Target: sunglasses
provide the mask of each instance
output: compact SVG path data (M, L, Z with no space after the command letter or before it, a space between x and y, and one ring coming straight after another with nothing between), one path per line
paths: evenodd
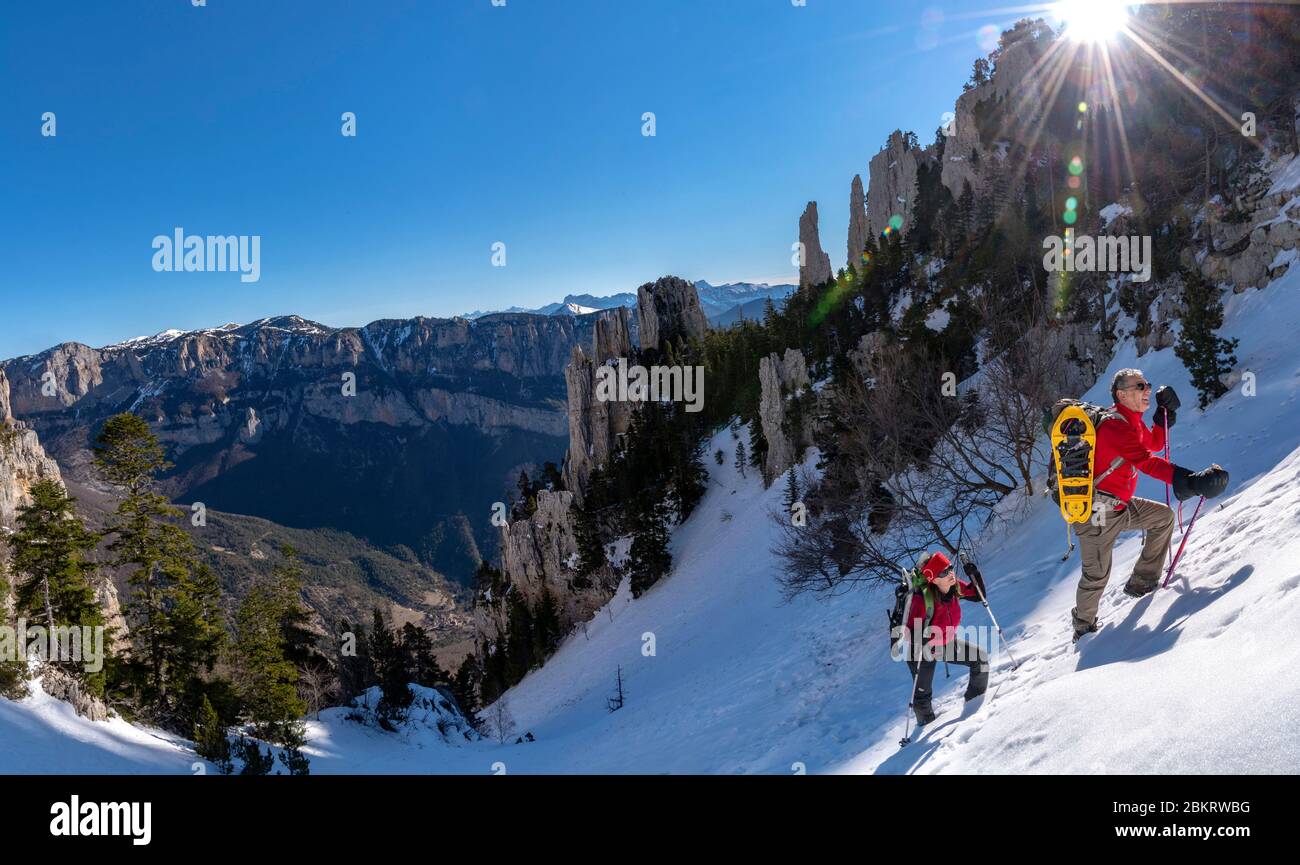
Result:
M1144 382L1142 383L1128 386L1119 389L1123 390L1140 390L1146 392L1152 390L1152 384L1149 382Z

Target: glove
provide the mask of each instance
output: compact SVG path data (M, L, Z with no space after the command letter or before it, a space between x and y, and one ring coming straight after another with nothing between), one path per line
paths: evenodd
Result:
M1229 480L1229 473L1217 464L1213 464L1209 467L1194 473L1180 466L1175 466L1172 484L1175 495L1180 501L1196 496L1202 496L1208 499L1216 497L1224 492Z
M1157 390L1155 395L1157 406L1154 416L1156 424L1163 427L1172 428L1175 423L1177 410L1181 407L1181 403L1175 391L1170 386L1164 385Z
M983 579L978 567L974 562L967 560L963 560L963 568L966 575L977 587L980 593L986 596L985 588Z

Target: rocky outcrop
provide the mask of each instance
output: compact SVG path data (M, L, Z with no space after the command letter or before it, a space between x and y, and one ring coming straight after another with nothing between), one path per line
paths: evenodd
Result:
M829 257L822 249L819 236L817 205L815 201L810 201L799 219L799 233L798 238L803 255L801 260L799 286L801 290L826 283L831 279L833 274Z
M539 490L533 514L502 527L500 539L502 590L494 596L480 595L475 607L476 640L481 649L498 644L509 625L505 593L519 591L528 608L535 611L546 593L555 604L562 633L588 618L611 598L618 584L619 572L608 564L595 574L579 575L576 523L591 471L606 464L631 423L637 404L596 399L596 370L623 359L635 364L640 357L633 347L628 310L622 307L602 312L595 317L590 353L575 345L565 372L569 445L563 468L565 490ZM667 341L704 335L706 324L695 287L677 277L666 277L638 288L638 324L643 350L663 347Z
M45 452L35 431L13 416L9 382L4 372L0 369L0 572L7 567L8 549L3 537L14 530L18 509L28 501L31 487L40 480L52 480L63 483L59 467ZM71 703L79 715L95 720L106 720L110 713L102 701L85 692L77 679L54 666L44 665L41 684L48 695ZM105 574L94 577L97 598L104 611L106 624L118 629L118 639L124 639L127 632L115 587ZM68 379L75 390L91 378L78 378L94 368L73 363L62 366L73 373ZM0 598L0 613L12 614L12 598ZM78 355L74 352L62 357L74 358Z
M62 480L58 465L46 455L37 434L24 423L15 419L11 409L9 383L4 373L0 369L0 532L13 529L17 510L27 499L31 486L41 479Z
M625 434L630 424L633 406L626 402L608 402L595 399L596 369L607 362L632 357L633 352L628 327L629 314L627 308L619 308L599 318L596 328L592 356L588 357L579 346L574 347L570 364L565 370L569 446L564 465L565 486L573 492L580 505L592 469L605 463L612 453L619 436Z
M867 245L870 234L864 189L860 175L855 175L851 183L850 200L850 217L848 233L846 266L850 264L857 266L861 266L861 256Z
M872 237L880 237L891 225L891 220L896 214L902 218L900 230L907 231L912 225L919 166L930 158L929 152L916 146L914 138L896 130L889 137L884 148L871 158L869 170L869 186L867 196L867 209L868 227Z
M42 667L41 680L41 687L49 696L70 703L78 715L93 721L107 721L112 713L102 700L85 691L80 681L74 676L55 666L47 664Z
M1300 236L1300 207L1295 189L1260 186L1260 190L1236 203L1243 211L1235 221L1214 220L1210 224L1212 251L1199 254L1191 249L1185 250L1181 259L1184 266L1199 267L1203 276L1213 284L1231 283L1237 293L1253 287L1261 287L1284 274L1297 260L1295 252Z
M764 482L769 484L793 464L797 448L808 442L792 442L786 419L787 397L795 394L809 386L806 362L801 352L787 347L783 358L774 353L761 359L759 373L761 390L759 411L760 421L767 448L763 469Z
M646 283L638 288L638 323L642 350L662 349L669 340L700 338L707 332L708 323L693 285L679 277L667 276L652 283Z
M614 588L607 580L595 579L580 587L576 585L578 556L576 541L574 498L571 492L542 490L536 497L536 510L528 519L517 520L502 529L501 554L502 571L506 578L506 592L519 592L530 610L536 610L547 593L554 603L562 632L566 632L577 623L586 620L612 596ZM494 645L505 637L508 618L505 597L480 598L475 608L475 626L480 646Z
M1022 173L1010 170L1009 155L1016 141L1035 142L1042 112L1054 102L1044 98L1040 90L1044 76L1036 74L1035 63L1053 37L1049 27L1036 25L1020 33L1020 37L1001 48L991 79L964 92L957 100L949 133L944 140L941 181L956 201L969 185L977 212L983 199L992 198L996 207L1019 199L1024 180ZM979 118L994 106L1004 118L998 124L999 136L986 141ZM1010 184L1014 181L1020 185L1015 189ZM1016 159L1030 159L1026 154Z

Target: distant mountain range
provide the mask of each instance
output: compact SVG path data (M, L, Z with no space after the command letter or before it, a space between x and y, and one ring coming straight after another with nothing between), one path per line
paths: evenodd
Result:
M703 280L698 280L694 283L706 316L712 325L725 326L743 318L760 318L768 298L778 304L798 289L794 284L736 283L713 285ZM600 297L588 294L568 295L560 301L549 303L537 308L512 307L497 311L474 311L461 316L467 319L475 319L497 312L565 316L581 315L621 306L636 309L637 297L634 292L624 292Z

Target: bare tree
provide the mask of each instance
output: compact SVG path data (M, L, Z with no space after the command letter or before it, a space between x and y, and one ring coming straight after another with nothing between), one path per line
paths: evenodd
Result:
M298 669L299 673L297 687L299 695L307 705L309 713L319 720L320 710L330 705L335 693L335 677L326 667L315 664L301 664Z
M783 524L774 552L783 560L782 588L788 598L801 592L834 593L860 584L898 579L899 570L937 546L956 554L964 529L985 523L1000 500L1016 492L1027 502L1034 491L1034 476L1046 464L1042 412L1058 397L1060 354L1048 328L1041 323L1025 331L958 388L954 373L922 346L891 346L875 352L835 386L832 409L844 430L836 437L841 459L852 465L859 496L850 498L811 494L818 508L803 528Z
M487 712L486 716L485 733L496 740L500 744L504 744L515 731L515 722L504 699L498 699Z

